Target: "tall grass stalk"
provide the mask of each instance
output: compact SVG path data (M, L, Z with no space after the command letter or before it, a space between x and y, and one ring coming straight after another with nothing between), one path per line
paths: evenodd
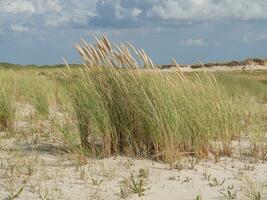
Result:
M196 74L192 79L187 79L180 70L172 71L161 71L155 67L153 63L143 50L137 50L131 44L111 45L105 36L96 42L94 46L83 41L81 46L76 46L81 55L84 66L79 76L72 73L66 75L71 81L69 92L79 126L81 143L84 148L93 156L107 156L115 154L121 154L131 156L142 156L171 162L184 154L193 154L205 157L211 150L214 143L220 142L220 152L229 154L230 150L230 141L239 134L242 127L239 113L211 74L204 71L202 76Z

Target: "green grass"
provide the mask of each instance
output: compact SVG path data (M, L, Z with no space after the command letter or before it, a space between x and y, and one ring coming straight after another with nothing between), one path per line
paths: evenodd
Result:
M1 85L0 94L0 130L13 130L14 118L15 111L14 102L12 98L12 97L3 85Z
M79 124L82 143L94 156L99 155L122 154L138 156L154 157L158 157L164 160L172 160L172 158L184 153L200 154L207 154L211 145L214 140L222 141L224 146L223 152L227 152L229 142L233 138L239 135L242 127L240 120L241 113L235 109L235 105L231 103L227 97L212 78L212 75L208 75L204 78L191 80L187 79L183 80L179 80L179 75L162 72L156 70L148 72L140 70L127 71L115 69L101 69L97 72L88 73L87 79L76 80L71 90L73 106L75 110Z
M14 76L16 88L16 97L17 101L25 104L27 103L33 105L37 114L40 116L48 117L51 108L55 105L59 106L59 104L63 103L61 97L63 97L63 91L61 84L56 79L55 75L51 76L49 70L46 70L49 72L42 71L38 71L29 69L20 70L15 72Z
M168 161L172 161L185 154L190 154L200 156L207 156L210 151L225 155L231 155L231 141L240 137L241 132L250 125L242 120L249 118L244 111L247 107L240 108L240 106L232 96L236 95L229 86L234 82L237 91L242 95L246 87L242 84L252 85L248 92L251 96L254 87L258 87L257 83L239 79L235 80L228 76L220 77L216 80L213 75L205 72L194 74L189 78L184 77L183 73L176 71L167 72L156 69L149 58L144 52L136 50L132 47L128 48L126 46L118 47L112 50L105 38L97 42L94 49L85 43L83 47L77 47L85 64L83 72L77 77L77 73L70 75L71 86L69 90L70 98L76 114L82 146L87 149L91 156L98 157L119 154L130 156L140 156ZM264 90L261 88L254 92L259 95ZM131 49L134 53L130 54ZM135 60L136 56L140 58Z
M15 108L15 104L14 91L12 83L13 81L12 76L6 77L6 74L2 73L0 76L0 85L1 83L0 92L0 129L1 131L5 131L7 130L12 131L13 129L14 124Z
M260 80L249 78L244 74L235 74L223 73L219 73L215 75L215 76L218 82L225 88L227 93L231 96L237 98L244 98L244 96L250 97L254 97L258 102L266 103L267 101L267 85L263 82Z
M103 37L93 48L85 43L81 47L77 47L84 63L83 67L72 66L68 69L60 66L54 68L50 67L37 67L33 66L23 67L5 65L5 69L1 69L0 81L1 85L0 96L0 128L4 130L11 130L14 124L16 105L30 104L34 107L37 118L43 120L53 120L53 124L62 134L65 144L69 146L69 152L84 153L92 157L104 157L114 155L122 155L160 160L167 162L173 162L185 155L193 155L199 157L207 157L211 153L217 156L233 154L231 142L245 137L253 148L253 155L266 152L265 137L267 115L263 105L267 99L267 85L263 83L267 78L267 73L255 72L209 73L205 71L196 73L185 74L178 70L158 70L145 52L134 49L131 45L123 45L119 47L112 47L107 39ZM63 115L62 119L58 120L55 115Z
M50 91L48 91L48 81L44 78L40 76L34 74L24 73L18 73L16 82L17 84L17 90L18 94L17 97L19 98L26 103L26 102L34 106L35 110L41 115L48 115L49 111L48 95Z

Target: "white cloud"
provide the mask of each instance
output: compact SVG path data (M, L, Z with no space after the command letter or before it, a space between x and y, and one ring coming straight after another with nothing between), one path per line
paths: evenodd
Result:
M142 10L137 8L133 8L132 13L132 15L136 17L140 15L142 12Z
M60 27L60 26L65 24L69 22L70 20L71 19L67 16L61 16L53 15L51 16L47 16L45 20L45 25L48 27Z
M58 28L63 27L76 27L74 26L80 27L88 25L88 22L90 18L96 15L95 8L96 10L96 4L97 0L83 1L85 0L49 0L51 1L44 0L42 4L39 4L39 9L43 8L44 15L41 15L45 26Z
M62 7L61 2L58 0L27 0L32 3L36 10L36 14L41 15L39 14L56 13L61 12L63 8Z
M178 22L194 23L197 21L206 21L215 20L219 21L232 20L253 20L258 19L263 20L267 20L267 0L163 0L144 0L140 1L126 0L0 0L0 22L2 21L9 27L11 23L19 24L23 24L30 28L33 27L39 29L50 27L55 28L91 28L96 26L105 27L142 27L144 24L149 25L153 24L156 28L165 25L170 26Z
M35 8L33 4L29 1L21 0L4 0L0 1L0 11L5 13L9 13L13 14L22 13L28 12L33 13L35 12Z
M47 12L58 12L62 11L62 7L60 2L57 0L0 0L0 11L4 12L5 13L17 14L20 13L32 13L41 14Z
M11 30L15 32L27 32L29 30L28 27L17 24L12 24L10 27Z
M179 41L179 44L182 46L205 46L207 44L204 39L200 38L190 38L188 39Z
M62 11L62 7L60 3L59 4L58 0L49 0L51 1L46 1L46 5L47 9L52 10L54 10L56 12L61 12Z
M172 22L187 22L208 21L242 20L248 20L267 19L267 0L163 0L144 0L140 1L124 0L98 0L97 9L96 8L97 17L95 21L93 21L94 25L103 26L115 26L119 27L128 26L140 26L149 22L154 24L165 23L169 25L176 24Z
M29 28L33 27L39 29L50 27L55 28L59 28L66 27L70 28L79 27L84 27L88 25L88 22L91 17L96 16L96 4L99 0L91 0L87 1L81 0L0 0L0 23L5 24L5 30L17 29L18 27L12 27L9 25L13 23L18 24L23 24L29 27Z
M166 0L152 6L151 10L148 11L148 16L152 17L156 17L167 20L167 19L178 20L191 20L195 21L202 20L212 20L235 19L239 20L260 19L267 19L267 0Z

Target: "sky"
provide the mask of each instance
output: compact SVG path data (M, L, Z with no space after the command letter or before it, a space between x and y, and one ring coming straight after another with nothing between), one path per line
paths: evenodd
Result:
M166 64L170 62L171 58L175 58L179 64L216 61L239 60L251 57L267 58L267 0L0 0L0 62L8 62L20 64L55 64L62 63L63 56L70 63L79 63L80 59L74 47L82 38L89 42L93 42L92 35L100 35L104 33L114 42L131 42L135 47L144 49L156 64Z

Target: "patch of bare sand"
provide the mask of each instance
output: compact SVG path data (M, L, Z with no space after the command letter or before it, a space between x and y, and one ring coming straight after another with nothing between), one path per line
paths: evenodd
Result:
M215 164L213 160L201 161L197 163L193 160L185 160L175 165L164 164L147 160L142 160L123 157L114 157L97 160L89 160L91 159L76 156L70 157L55 149L47 149L47 151L38 151L38 144L31 150L23 148L19 149L13 139L9 139L1 138L0 163L0 199L5 199L9 196L15 195L20 188L23 188L17 199L124 199L132 199L157 200L166 199L195 200L198 196L202 199L228 199L232 197L236 199L250 199L246 196L254 191L261 193L261 199L267 199L267 162L253 162L230 158L221 158L220 162ZM139 193L141 196L140 198L134 188L134 182L144 190ZM141 179L144 183L141 187Z

